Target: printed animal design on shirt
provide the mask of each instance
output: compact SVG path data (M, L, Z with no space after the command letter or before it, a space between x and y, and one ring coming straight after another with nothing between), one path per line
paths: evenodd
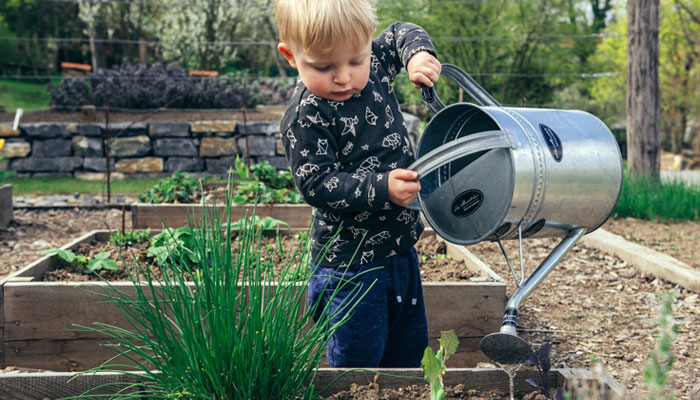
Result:
M374 250L369 250L371 251L363 251L362 255L360 259L360 264L367 264L373 261L374 257Z
M394 118L393 113L389 105L386 106L386 111L387 119L388 119L390 123L392 123L394 122Z
M338 106L340 106L344 105L344 102L341 101L341 102L338 101L328 100L328 104L333 108L336 110L338 109Z
M311 163L306 163L300 166L299 166L295 172L296 176L300 177L303 179L305 179L315 173L319 171L320 169L318 165Z
M408 138L406 137L404 137L404 146L402 147L402 151L404 154L408 154L409 156L413 156L412 147L410 142Z
M376 195L375 187L372 185L371 184L368 191L368 195L367 200L370 207L372 207L375 199Z
M328 139L320 139L320 137L317 141L317 148L316 155L327 155L328 153Z
M397 133L392 133L384 138L382 143L382 147L388 148L391 147L393 151L394 150L401 144L401 138L399 134Z
M385 39L386 44L389 45L393 42L394 36L392 32L386 32Z
M355 226L351 226L349 229L351 230L354 239L358 237L358 236L362 236L366 234L368 231L367 229L361 228L356 228Z
M365 113L365 118L368 124L371 125L376 125L378 117L377 115L373 113L369 107L367 105Z
M352 151L354 147L354 143L352 142L347 142L347 143L343 149L342 149L341 153L345 156L349 155L351 151Z
M371 214L369 211L362 211L362 212L358 214L353 218L358 222L362 222L368 219Z
M324 185L329 192L332 192L333 189L337 188L340 181L338 177L333 177L328 180L329 181L324 182Z
M317 95L310 94L307 98L303 99L300 100L300 106L307 106L311 104L311 105L318 106L318 102L315 100L320 100L320 97L315 96Z
M380 65L380 63L376 56L373 53L371 56L371 68L374 73L377 73Z
M373 91L374 99L375 102L381 102L383 99L381 94L376 91Z
M414 217L414 213L404 208L397 218L397 221L403 222L407 224L413 221Z
M387 76L386 76L381 79L381 82L383 82L387 84L387 89L388 93L393 93L393 86L392 86L390 78Z
M327 202L327 203L331 208L336 209L341 209L349 207L349 204L343 199L340 200L332 202Z
M382 244L385 240L390 238L391 236L390 232L385 230L373 236L367 240L365 246L374 246Z
M292 129L290 128L289 128L286 133L286 136L290 143L290 146L293 150L297 142L297 140L293 133Z
M307 117L311 123L317 124L326 127L330 126L330 123L323 120L324 119L320 116L320 112L318 112L313 116L307 115Z
M354 178L360 181L360 182L364 182L364 180L368 174L373 173L381 164L378 158L373 156L364 160L352 176Z
M357 115L353 117L341 117L340 120L344 123L344 127L342 133L341 131L341 136L343 136L349 133L353 135L354 136L356 136L355 125L359 123L359 119Z

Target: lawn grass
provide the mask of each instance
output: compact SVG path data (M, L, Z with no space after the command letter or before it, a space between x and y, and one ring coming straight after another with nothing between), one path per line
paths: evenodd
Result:
M0 79L0 105L5 107L6 112L14 112L18 107L28 111L47 109L50 107L50 97L47 91L45 82L40 83L20 81L5 79Z
M633 179L625 172L622 190L618 204L613 213L613 217L630 217L648 220L669 221L700 221L700 186L689 186L679 182L670 183L654 181L644 178L637 178Z
M102 180L91 181L72 178L27 178L11 177L2 182L13 184L13 195L43 195L66 194L82 193L83 194L106 194L106 182ZM158 180L157 178L142 178L138 179L123 179L111 181L111 194L136 194L145 193L155 185Z

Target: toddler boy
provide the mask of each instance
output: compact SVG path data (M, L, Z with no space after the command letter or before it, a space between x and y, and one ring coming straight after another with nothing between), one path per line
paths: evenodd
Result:
M275 10L282 42L277 46L292 67L298 70L300 80L281 122L282 139L295 183L306 202L316 209L311 235L312 277L309 289L309 304L331 302L331 313L345 306L352 287L347 285L337 297L327 298L340 280L352 278L365 289L373 287L356 306L350 319L335 330L329 341L327 359L332 367L419 367L428 338L419 267L414 245L424 229L417 211L405 208L420 190L416 172L404 169L416 158L391 83L404 65L416 89L423 85L432 87L441 70L432 42L424 29L409 23L395 23L372 41L376 28L376 11L372 0L275 0Z

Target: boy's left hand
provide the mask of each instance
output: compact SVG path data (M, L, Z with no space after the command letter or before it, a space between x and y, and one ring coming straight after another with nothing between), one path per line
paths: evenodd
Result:
M433 82L437 81L440 75L441 69L441 64L429 51L419 51L410 58L406 67L410 81L412 81L415 88L420 88L422 84L429 87L433 87Z

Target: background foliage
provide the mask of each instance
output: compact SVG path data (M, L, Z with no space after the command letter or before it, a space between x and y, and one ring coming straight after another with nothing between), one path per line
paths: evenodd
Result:
M414 22L426 28L433 38L441 61L455 64L469 73L503 105L583 109L600 117L611 127L624 127L625 116L626 30L626 2L611 0L376 0L379 20L378 32L398 20ZM90 64L94 61L100 69L119 67L125 59L131 64L176 66L186 71L207 70L249 78L296 76L276 51L277 33L271 0L78 0L71 2L56 0L0 0L0 72L4 76L21 77L20 82L46 84L39 77L55 76L61 72L60 63L66 61ZM662 95L664 148L676 152L694 144L700 152L700 66L700 0L661 0L661 10L659 34L661 61L660 75ZM419 96L406 79L400 79L396 89L409 111L424 113ZM437 88L445 103L459 101L456 86L443 79ZM266 100L281 102L284 96L274 95ZM257 93L252 86L248 93Z

